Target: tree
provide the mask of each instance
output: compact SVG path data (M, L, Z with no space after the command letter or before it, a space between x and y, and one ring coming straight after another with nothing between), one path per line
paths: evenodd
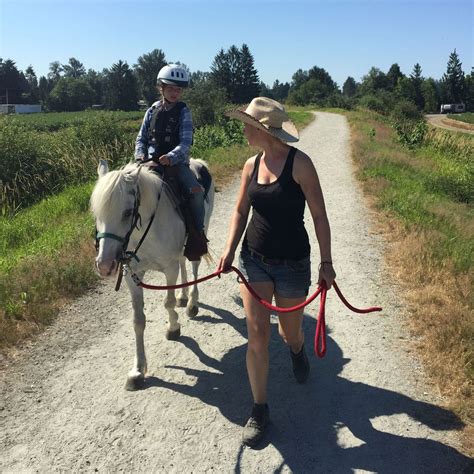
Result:
M466 111L470 112L474 112L474 66L471 70L471 74L465 77L465 83L464 92L465 90L464 98L464 102L466 105Z
M104 83L105 79L103 74L96 71L92 69L89 69L84 77L90 86L94 91L94 99L93 104L103 104L104 87Z
M149 106L156 100L157 94L156 83L157 85L157 76L160 69L166 65L165 53L159 49L154 49L154 50L139 57L136 64L133 66L138 80L138 84L141 96L143 97Z
M327 99L333 94L340 94L337 85L332 79L330 75L322 68L315 66L308 71L298 70L293 76L293 82L288 97L288 101L297 105L315 104L324 105Z
M82 78L62 77L57 83L49 95L48 102L48 107L50 110L61 111L79 111L91 106L94 100L95 91L91 88L86 79Z
M229 91L229 87L231 83L231 74L229 58L226 52L222 48L215 57L211 66L211 79L216 85L218 87L225 89L227 92L228 97L230 96Z
M14 61L10 59L4 61L0 57L0 103L8 103L13 104L18 103L22 103L22 94L28 92L28 84L23 73L18 70Z
M136 79L132 71L126 62L119 60L118 63L113 64L110 70L107 71L106 76L105 102L107 109L118 110L138 110L138 91Z
M237 89L237 94L235 102L240 103L247 103L260 94L260 83L258 73L254 65L254 59L247 45L243 44L240 50L239 60L239 71L240 73L238 77L240 80Z
M68 64L64 65L62 65L62 69L65 77L78 78L83 76L87 73L83 65L80 61L73 57L71 59L70 57Z
M414 94L414 102L418 109L419 110L423 110L424 106L424 100L421 87L424 80L421 74L422 70L420 64L416 63L410 76L410 80L413 86Z
M460 103L464 96L464 73L462 70L462 64L459 59L456 49L450 54L447 66L447 70L443 77L441 82L442 90L442 99L444 103Z
M61 77L61 73L63 72L63 66L58 62L60 61L54 61L49 64L49 69L48 78L51 82L53 85L57 83Z
M43 107L47 107L47 104L50 92L49 83L48 79L45 76L41 76L39 80L38 91L39 100Z
M372 67L369 71L369 73L362 78L362 81L359 87L359 91L361 95L365 95L372 94L376 93L378 90L387 89L388 83L387 77L379 68Z
M260 90L260 85L257 71L254 66L254 59L247 45L243 44L240 50L233 44L226 53L222 48L215 57L211 67L211 80L215 83L217 87L224 88L230 101L234 103L246 103L259 94Z
M356 94L357 90L357 85L355 80L350 75L346 80L343 85L342 92L344 96L348 97L352 97Z
M280 83L278 79L274 81L274 83L271 91L274 99L281 102L286 100L287 97L290 89L290 85L288 82L284 83Z
M404 77L403 73L402 73L398 64L394 63L395 64L392 64L386 76L387 80L387 86L388 90L393 91L396 89L399 80Z
M428 113L434 113L438 112L439 108L439 97L437 88L434 79L429 78L422 81L421 87L421 92L423 97L424 103L424 111Z
M28 84L29 91L28 94L28 102L33 103L37 103L39 100L39 95L38 82L36 74L31 64L25 71L25 77Z
M300 87L309 79L307 71L303 71L301 68L294 73L292 77L291 90L294 90L299 88Z

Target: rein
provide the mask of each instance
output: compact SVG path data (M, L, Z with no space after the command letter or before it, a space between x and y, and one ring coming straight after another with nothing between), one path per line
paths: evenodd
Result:
M300 304L287 308L283 308L273 305L259 296L251 286L239 269L231 265L230 270L236 273L251 294L257 301L268 309L279 312L288 313L301 309L309 304L321 293L321 297L314 340L314 350L316 355L321 358L325 356L326 348L325 304L328 290L323 282L309 298ZM173 285L159 286L143 283L135 273L131 271L128 263L124 263L124 270L130 271L130 275L135 284L140 287L153 290L171 290L183 288L203 282L213 278L218 277L223 273L229 273L229 270L218 270L209 275L202 277L191 282ZM378 311L382 311L382 308L376 306L362 309L352 306L343 295L335 281L333 283L335 291L342 302L347 308L356 313L363 314Z

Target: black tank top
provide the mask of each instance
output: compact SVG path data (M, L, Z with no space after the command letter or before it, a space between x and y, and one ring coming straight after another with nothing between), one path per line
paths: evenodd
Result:
M248 197L253 210L251 219L247 228L243 246L268 258L301 259L310 255L310 246L308 237L304 224L305 197L300 185L295 182L292 176L294 157L297 150L292 147L289 152L282 172L277 180L269 184L259 184L257 180L261 154L256 157L253 171L247 192Z

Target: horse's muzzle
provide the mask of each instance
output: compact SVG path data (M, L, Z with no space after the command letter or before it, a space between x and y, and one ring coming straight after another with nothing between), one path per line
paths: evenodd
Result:
M98 273L101 277L105 278L114 276L117 270L119 265L117 260L107 261L103 261L99 259L96 259L95 264Z

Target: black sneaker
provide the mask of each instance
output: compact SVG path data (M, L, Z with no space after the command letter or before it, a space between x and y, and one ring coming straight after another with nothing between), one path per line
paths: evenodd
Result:
M267 404L254 404L251 415L243 429L242 438L242 443L250 447L255 447L259 443L263 436L266 428L269 422L269 409Z
M293 366L293 372L296 379L298 383L302 384L306 381L309 375L310 369L309 361L305 351L304 344L298 354L294 354L290 348L290 352Z

